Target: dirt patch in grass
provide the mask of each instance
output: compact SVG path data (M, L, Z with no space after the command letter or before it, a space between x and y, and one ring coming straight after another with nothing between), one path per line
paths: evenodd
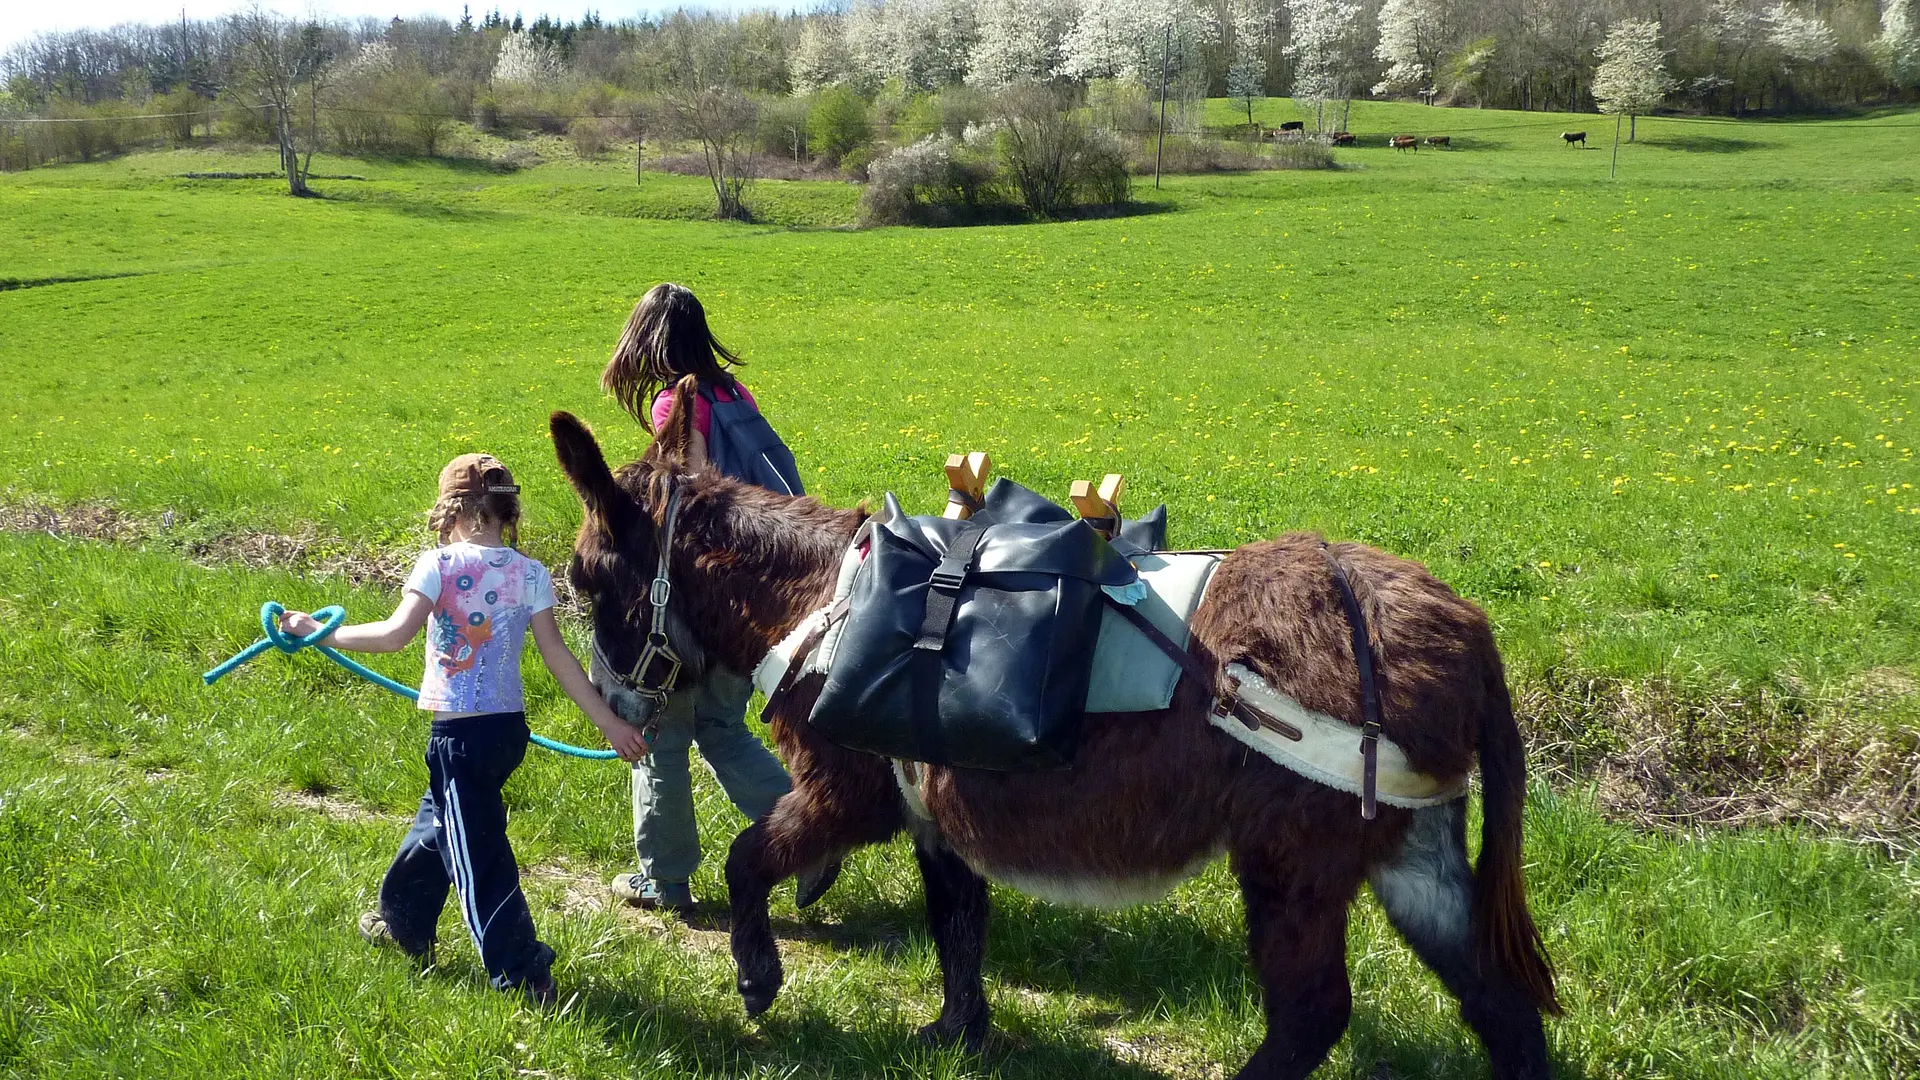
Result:
M1605 815L1651 830L1793 824L1878 844L1896 856L1920 846L1920 680L1905 671L1877 667L1834 686L1814 690L1785 677L1774 686L1695 693L1661 680L1552 677L1519 686L1516 704L1535 768L1557 784L1592 782Z

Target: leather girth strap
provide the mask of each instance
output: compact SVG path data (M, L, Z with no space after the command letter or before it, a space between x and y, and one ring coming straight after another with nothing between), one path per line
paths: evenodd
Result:
M1363 720L1360 750L1363 758L1362 817L1372 821L1377 815L1376 782L1378 762L1378 744L1382 731L1382 713L1376 677L1377 665L1363 613L1346 573L1323 541L1320 550L1327 561L1351 631L1353 651L1361 683Z

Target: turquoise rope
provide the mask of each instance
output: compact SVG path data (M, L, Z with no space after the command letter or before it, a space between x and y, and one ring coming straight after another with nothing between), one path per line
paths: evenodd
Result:
M278 602L268 601L261 608L262 638L203 675L203 683L210 685L239 667L271 649L291 655L307 648L313 648L346 670L384 689L417 702L420 692L364 666L335 649L320 643L345 622L345 611L340 605L329 606L312 614L322 625L314 633L301 637L290 636L281 628L280 619L285 610ZM528 738L532 744L554 752L583 759L608 760L618 756L614 750L592 750L531 733Z

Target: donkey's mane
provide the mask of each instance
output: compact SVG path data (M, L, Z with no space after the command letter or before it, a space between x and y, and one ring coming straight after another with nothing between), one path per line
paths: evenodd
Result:
M681 501L673 542L672 571L678 609L698 616L696 631L718 660L744 671L808 612L826 601L847 544L868 515L864 506L838 510L807 496L787 497L709 470L682 473L666 462L644 458L618 470L616 483L646 509L658 529L674 484L680 485Z

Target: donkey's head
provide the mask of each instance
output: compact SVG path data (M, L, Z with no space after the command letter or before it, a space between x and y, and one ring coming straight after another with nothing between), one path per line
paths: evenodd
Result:
M670 456L652 451L615 475L591 431L571 413L553 412L549 422L558 460L583 503L584 514L568 576L575 589L590 600L592 607L595 681L616 709L631 720L642 721L651 708L633 687L655 623L653 583L659 572L666 512L676 486L688 483ZM688 688L704 678L708 665L706 649L691 630L678 605L670 598L664 611L667 642L683 664L676 686ZM669 578L677 589L687 583L677 561Z

